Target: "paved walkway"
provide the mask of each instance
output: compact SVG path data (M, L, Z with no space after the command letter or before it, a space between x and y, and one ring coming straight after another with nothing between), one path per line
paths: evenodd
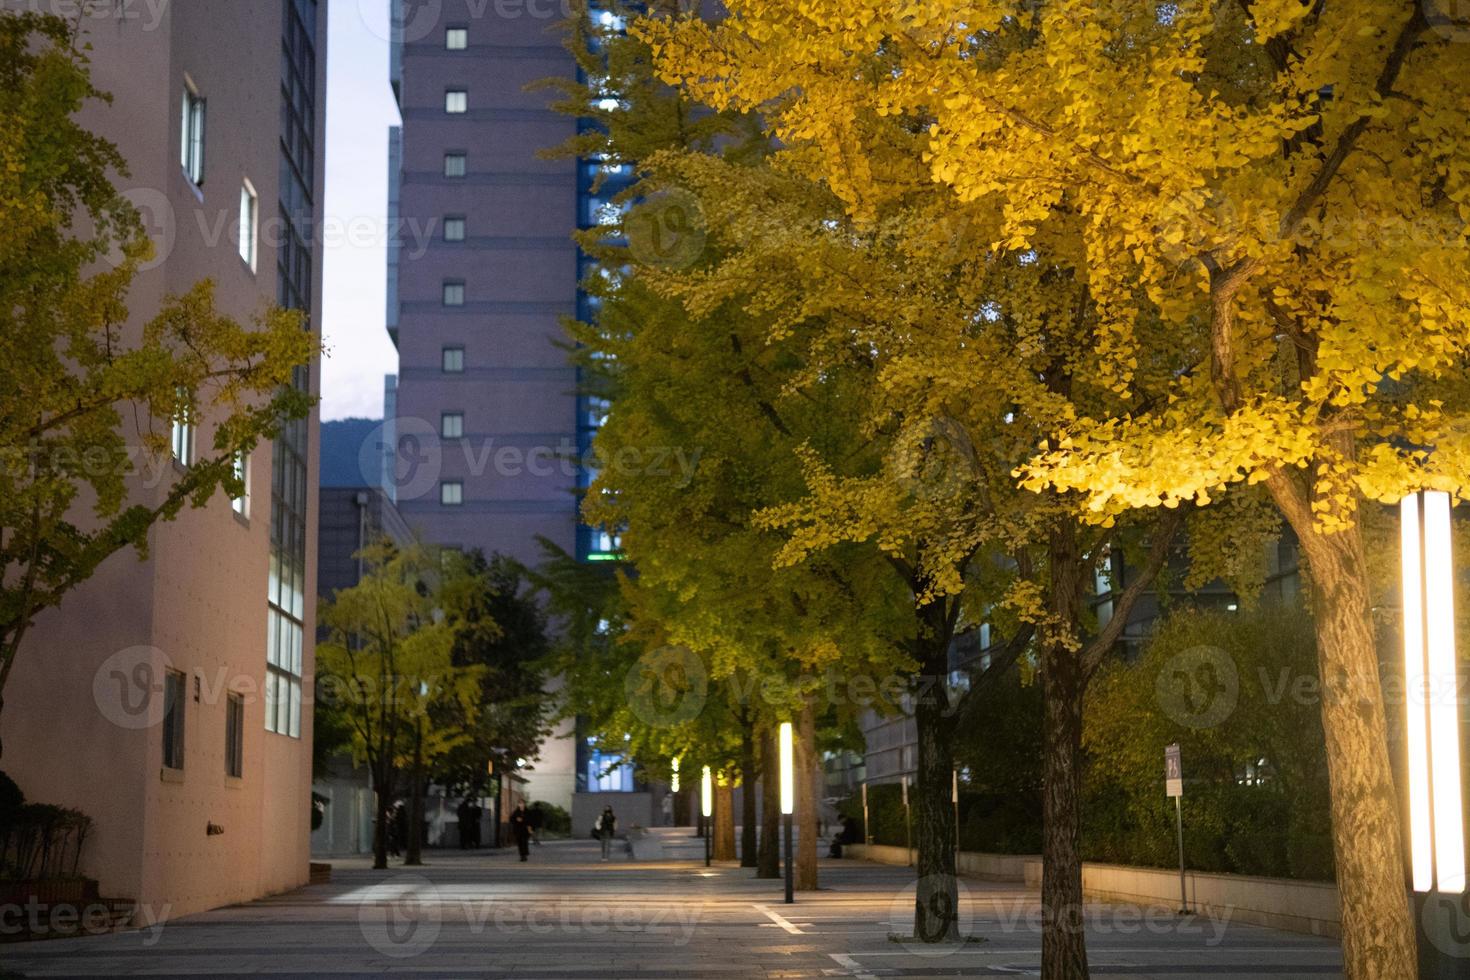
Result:
M429 853L427 868L372 872L363 861L335 862L333 883L124 934L0 947L0 967L31 977L157 977L219 980L228 976L329 977L339 980L401 975L428 980L467 978L546 980L651 980L983 977L1038 975L1040 941L1037 894L1020 886L966 880L961 920L972 941L940 949L904 944L898 937L911 928L913 885L910 870L849 861L823 861L821 892L798 894L795 906L783 905L781 881L753 880L751 871L731 866L702 867L700 844L682 832L659 832L667 854L688 860L601 863L593 841L548 842L524 865L511 854ZM1340 978L1340 954L1334 943L1217 920L1189 918L1127 906L1101 905L1088 909L1089 949L1095 978Z

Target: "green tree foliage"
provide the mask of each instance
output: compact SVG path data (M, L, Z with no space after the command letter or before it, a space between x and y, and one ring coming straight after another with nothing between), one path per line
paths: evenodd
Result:
M1089 762L1086 779L1093 818L1086 823L1086 849L1091 859L1169 867L1175 862L1172 802L1163 796L1162 753L1166 744L1180 743L1187 777L1184 804L1187 862L1198 870L1330 879L1332 874L1329 795L1316 644L1310 617L1294 604L1272 602L1241 612L1178 611L1163 622L1136 664L1115 663L1099 678L1090 703L1086 739Z
M204 280L141 321L126 306L130 285L153 252L136 210L116 192L112 175L127 176L127 166L114 145L81 127L75 117L88 103L111 101L90 82L88 61L72 25L57 17L0 12L0 693L28 628L39 612L56 606L110 556L130 546L146 556L148 530L189 506L202 507L221 489L242 494L234 460L277 433L283 421L306 417L311 400L290 384L293 371L315 357L319 345L296 313L272 309L245 326L214 309L212 284ZM168 465L172 420L185 417L211 433L208 451L178 474ZM129 475L142 465L167 475L162 488L142 490Z
M436 712L452 712L465 719L477 713L483 667L456 665L453 654L464 608L453 600L460 584L451 580L447 588L435 557L420 547L400 549L388 542L371 543L360 553L366 572L356 585L338 591L319 608L319 621L328 635L317 647L319 696L335 700L350 721L354 755L371 769L376 798L375 867L386 869L388 824L403 767L412 759L433 761L469 738L463 727L433 725Z
M497 554L488 559L476 549L466 555L446 555L444 598L453 611L456 625L451 660L455 669L475 668L479 686L478 696L471 701L448 700L434 707L433 722L437 728L462 732L464 739L448 749L432 768L437 781L472 795L483 785L491 763L503 770L520 758L534 759L542 740L548 735L553 696L547 692L544 663L550 652L545 614L529 591L524 569L511 559Z

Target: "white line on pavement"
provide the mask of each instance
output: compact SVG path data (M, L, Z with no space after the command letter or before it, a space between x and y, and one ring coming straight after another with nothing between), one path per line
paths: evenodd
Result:
M803 934L801 930L795 925L780 915L763 905L756 904L752 906L760 911L775 923L789 933L797 935Z
M828 955L849 973L856 980L877 980L876 975L866 971L851 955L832 953Z

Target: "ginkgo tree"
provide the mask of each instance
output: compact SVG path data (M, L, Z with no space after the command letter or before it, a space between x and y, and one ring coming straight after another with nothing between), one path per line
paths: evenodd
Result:
M1470 198L1470 95L1449 80L1470 76L1469 24L1453 5L1413 0L1233 0L1172 4L860 0L844 4L730 0L730 16L714 27L690 19L645 24L666 77L718 108L762 109L793 163L829 182L857 220L871 219L892 190L888 156L862 137L866 119L895 116L923 135L929 175L963 204L991 204L998 213L989 246L1020 251L1042 244L1059 223L1078 227L1077 267L1097 303L1098 377L1134 410L1077 414L1022 472L1028 487L1080 492L1100 524L1132 508L1204 503L1238 483L1263 484L1299 538L1313 581L1346 971L1355 980L1412 976L1414 945L1358 512L1365 501L1391 502L1425 487L1463 495L1470 472L1465 420L1470 278L1465 276ZM1172 363L1173 384L1157 403L1138 396L1139 365L1191 349L1203 354ZM1136 327L1154 317L1200 344L1162 344ZM867 68L875 51L888 60L888 71Z

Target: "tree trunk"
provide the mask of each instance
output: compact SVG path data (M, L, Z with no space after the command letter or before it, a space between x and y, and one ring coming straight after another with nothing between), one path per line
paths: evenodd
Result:
M794 762L796 847L795 877L794 888L800 891L813 891L818 889L818 844L819 798L816 788L820 772L816 749L815 717L811 704L806 704L800 713L794 734Z
M409 811L409 822L406 845L405 866L422 866L422 860L424 791L422 765L422 735L421 722L415 732L415 745Z
M757 832L756 785L758 781L753 726L748 720L742 728L740 763L741 807L741 828L740 863L742 867L753 868L757 866Z
M781 818L779 802L779 769L776 738L774 732L767 732L762 739L761 800L761 827L758 845L757 879L780 879L783 875L781 864Z
M734 861L736 857L733 788L727 776L716 779L714 790L713 810L714 832L712 844L712 856L715 861Z
M391 781L384 771L385 766L380 762L375 768L374 790L375 801L374 842L374 870L384 870L388 868L388 837L390 830L391 808L393 800Z
M1082 592L1081 556L1074 524L1063 518L1053 530L1049 548L1050 606L1058 636L1043 643L1041 672L1044 698L1043 769L1042 980L1087 980L1089 973L1085 941L1080 846L1082 704L1085 687L1085 676L1075 644Z
M1395 980L1416 975L1416 939L1405 876L1399 805L1391 771L1376 638L1372 620L1365 555L1359 527L1325 536L1310 522L1301 528L1293 521L1311 572L1322 691L1321 709L1327 751L1336 875L1341 903L1344 966L1348 980Z
M918 757L913 803L913 836L917 851L917 888L915 898L914 936L917 941L930 943L959 941L958 890L955 860L956 841L952 795L954 765L952 739L948 737L948 701L946 685L948 673L948 630L944 628L942 607L936 618L930 611L923 614L927 650L923 656L914 708Z

